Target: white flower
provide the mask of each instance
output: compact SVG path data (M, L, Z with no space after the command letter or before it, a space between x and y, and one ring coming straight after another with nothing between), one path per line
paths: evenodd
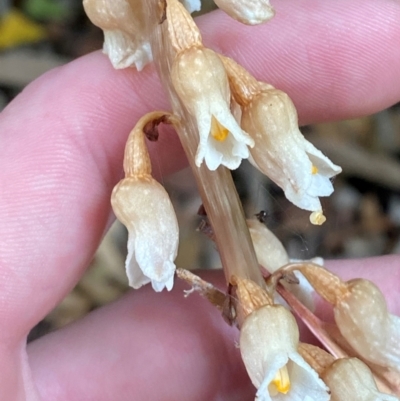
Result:
M249 156L248 146L253 146L254 142L247 133L242 130L236 121L230 110L230 92L228 79L223 64L217 54L209 49L197 46L181 51L176 57L172 66L171 77L173 85L178 95L190 114L195 117L199 133L199 144L195 160L196 165L200 166L204 159L209 170L216 170L221 164L231 169L237 168L243 159Z
M345 358L337 360L324 371L321 376L324 381L331 389L331 401L347 401L351 400L364 401L400 401L397 397L380 392L377 387L371 372L366 364L356 358Z
M282 400L299 401L329 401L328 389L316 373L305 361L297 351L299 339L299 332L294 317L284 307L277 305L271 306L267 305L258 309L247 316L241 329L240 338L240 348L243 360L250 378L257 389L256 400L261 401Z
M83 0L85 11L92 23L101 28L104 32L104 41L103 50L108 56L114 67L118 69L129 67L134 65L140 71L146 64L152 60L150 44L146 36L144 22L142 6L142 2L138 0Z
M130 286L138 288L150 282L155 291L161 291L164 287L171 291L175 270L174 260L177 254L179 235L176 216L169 198L164 188L149 176L144 178L125 178L114 188L111 200L114 212L119 220L127 227L129 235L128 242L128 253L126 261L126 270Z
M225 12L231 17L245 24L252 25L260 24L267 21L273 17L275 13L274 9L270 6L269 0L215 0L215 4L221 9Z
M321 211L320 196L328 196L334 191L330 178L340 173L341 168L335 165L309 142L304 137L298 128L297 113L292 101L284 92L274 89L270 89L255 95L247 105L243 107L243 111L241 123L243 129L251 135L255 142L255 146L251 151L252 158L251 162L273 181L282 188L288 200L300 208L315 212Z
M145 65L152 61L152 53L150 43L146 33L143 11L143 7L142 0L83 0L83 4L86 13L94 25L100 27L104 32L104 38L103 51L109 58L114 68L119 69L135 66L139 72L144 68ZM201 6L201 0L183 0L184 6L191 12L200 10Z

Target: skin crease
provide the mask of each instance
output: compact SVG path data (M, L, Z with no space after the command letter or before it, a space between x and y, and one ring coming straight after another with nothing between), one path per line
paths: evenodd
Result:
M183 300L181 283L170 293L154 294L149 287L131 292L120 300L93 313L80 321L30 344L26 353L26 335L75 285L88 265L112 217L109 200L112 188L121 177L123 148L128 134L136 121L146 112L167 107L152 67L146 68L140 75L134 71L114 71L106 57L96 52L46 74L27 87L0 115L0 355L0 399L10 401L76 401L172 400L253 400L255 391L246 376L235 345L237 331L226 326L217 312L196 295ZM315 0L274 1L277 16L267 25L253 28L241 26L218 11L199 20L206 45L234 58L258 77L289 93L298 109L302 123L342 119L373 113L400 100L400 54L400 4L392 0L366 0L326 2ZM385 292L391 312L400 314L400 262L397 256L363 260L330 262L327 266L345 278L370 277ZM159 178L185 165L184 157L175 135L164 135L156 144L150 143L154 174ZM216 273L206 277L223 281Z

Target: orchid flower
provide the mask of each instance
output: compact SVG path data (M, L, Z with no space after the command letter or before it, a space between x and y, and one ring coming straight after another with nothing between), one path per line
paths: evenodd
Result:
M100 27L104 33L104 38L103 51L109 58L114 68L119 69L135 66L139 72L147 64L152 61L152 54L150 44L145 30L143 14L143 6L141 0L83 0L83 4L86 13L94 25ZM200 10L201 6L201 0L183 0L184 6L191 12Z
M167 192L151 175L151 163L144 137L143 130L147 123L170 115L165 112L153 112L142 117L138 122L130 134L125 148L124 169L126 177L117 184L112 192L111 203L116 217L128 228L128 253L126 261L126 270L129 281L129 285L136 289L150 282L155 291L161 291L164 287L171 291L175 270L174 260L177 254L179 238L179 231L176 216Z
M329 400L328 388L298 352L299 332L295 319L289 311L280 305L266 305L256 310L247 316L241 328L240 339L240 347L242 358L252 382L257 389L256 401L270 401L274 400L281 401L325 401Z
M199 168L204 160L209 170L216 170L221 164L231 169L235 169L240 165L241 160L249 156L248 146L253 146L254 142L247 133L243 131L234 117L230 109L231 96L228 78L223 64L218 55L212 50L205 48L202 44L200 32L188 13L177 0L167 0L167 14L168 28L172 44L177 53L173 61L171 72L171 81L180 99L190 114L195 118L199 134L199 143L195 159L195 163Z
M334 191L330 179L341 172L341 168L332 163L326 156L305 139L298 128L297 113L292 101L284 92L274 89L270 89L255 96L249 104L243 109L241 125L252 137L255 141L255 145L251 152L252 159L249 160L262 172L283 189L287 199L300 208L314 212L318 212L322 210L319 197L329 196Z

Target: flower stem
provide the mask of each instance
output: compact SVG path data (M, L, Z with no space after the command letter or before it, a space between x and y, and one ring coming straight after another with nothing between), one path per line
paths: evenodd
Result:
M240 201L229 170L221 166L215 171L209 171L204 162L199 169L194 162L199 139L195 120L188 112L177 96L172 86L170 78L170 71L174 55L174 51L169 40L166 21L160 24L160 6L158 0L143 1L143 11L147 33L150 39L154 63L162 83L169 96L174 114L180 118L182 123L177 129L178 134L197 182L206 212L214 231L221 260L227 282L229 282L232 275L252 280L264 289L265 284L261 274Z

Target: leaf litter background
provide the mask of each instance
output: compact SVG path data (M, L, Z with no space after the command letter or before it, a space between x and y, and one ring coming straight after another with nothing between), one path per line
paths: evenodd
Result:
M355 258L400 252L400 103L375 115L348 121L302 127L303 134L337 164L342 166L344 172L334 179L335 193L328 199L322 199L328 220L322 227L314 227L309 222L307 213L291 205L284 197L282 191L246 162L233 173L248 218L262 210L267 211L267 225L283 243L291 258L307 259L316 256L327 258ZM102 33L85 18L80 0L32 0L20 1L2 0L0 7L0 72L0 110L28 83L47 70L102 47ZM120 224L115 223L105 238L87 271L75 288L30 334L31 340L80 318L92 310L116 299L128 290L124 269L126 246L126 231ZM201 203L194 180L188 168L174 175L163 177L163 182L173 201L178 217L180 228L180 250L176 262L177 266L187 268L218 268L220 264L214 244L197 230L201 219L197 212ZM14 26L2 24L10 15L11 9L21 17ZM213 8L212 2L203 0L203 13ZM23 40L17 38L21 32L25 33Z

